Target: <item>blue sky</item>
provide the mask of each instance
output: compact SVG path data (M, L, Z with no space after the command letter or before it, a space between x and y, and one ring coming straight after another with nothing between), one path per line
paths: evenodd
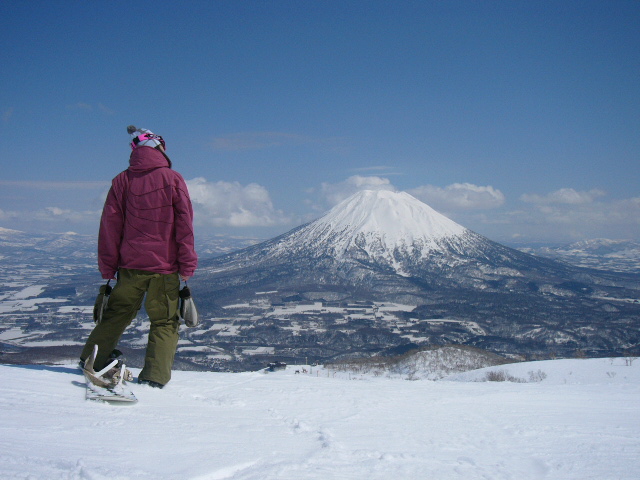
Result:
M134 124L163 135L175 167L188 182L196 212L197 232L271 237L314 218L360 188L382 188L408 192L465 226L500 242L561 242L600 237L640 239L640 2L634 1L258 1L158 1L143 5L117 1L5 2L0 7L0 33L3 71L0 80L0 227L37 232L97 232L100 212L111 178L127 166L129 151L126 125Z

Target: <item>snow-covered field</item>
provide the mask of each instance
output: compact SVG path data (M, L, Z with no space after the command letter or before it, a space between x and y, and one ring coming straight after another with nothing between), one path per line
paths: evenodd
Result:
M370 376L356 380L315 367L310 372L295 374L296 366L276 373L228 373L174 372L173 380L163 391L133 384L139 403L132 406L117 406L85 401L83 378L74 366L0 366L0 479L125 479L344 480L536 479L581 480L638 479L640 470L640 360L600 359L595 360L563 360L499 366L463 374L440 381L411 381ZM533 382L481 382L490 371Z

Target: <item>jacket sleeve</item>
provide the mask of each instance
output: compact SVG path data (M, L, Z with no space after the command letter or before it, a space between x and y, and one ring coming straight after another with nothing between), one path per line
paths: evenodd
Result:
M181 176L177 174L176 185L174 189L174 197L173 201L175 218L175 239L177 246L177 258L179 265L179 274L188 277L192 277L197 267L197 255L195 251L193 224L193 210L192 205L186 184Z
M118 181L120 177L116 177L113 181L105 202L101 218L98 240L98 266L103 278L108 279L114 278L119 266L120 254L120 250L124 225L123 207L122 203L123 197L122 183Z

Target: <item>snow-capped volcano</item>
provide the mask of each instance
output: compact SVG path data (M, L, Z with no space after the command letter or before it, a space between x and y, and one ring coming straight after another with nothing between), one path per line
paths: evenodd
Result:
M454 242L468 232L465 228L447 218L405 192L379 191L360 191L339 204L322 217L303 228L290 237L285 244L289 247L295 244L318 247L326 253L330 253L337 258L342 258L354 250L361 250L372 256L391 257L397 252L424 257L429 251L438 250L443 243Z
M558 263L523 253L496 243L454 222L408 194L389 191L360 191L342 202L318 219L271 240L213 260L204 265L203 273L227 291L243 286L256 289L297 291L318 289L347 290L360 296L367 296L371 293L387 295L421 295L434 288L503 288L508 282L510 289L532 289L531 282L543 278L564 276L566 269Z

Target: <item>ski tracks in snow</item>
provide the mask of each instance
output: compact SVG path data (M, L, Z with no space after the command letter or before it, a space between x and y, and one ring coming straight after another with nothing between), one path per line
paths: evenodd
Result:
M586 479L625 478L624 467L614 467L605 459L614 451L628 462L633 462L634 451L638 454L638 441L633 439L635 424L625 429L623 420L633 413L633 406L626 405L626 413L619 410L615 398L595 399L595 405L583 403L595 394L591 386L586 389L520 384L467 384L444 382L401 382L401 388L394 389L387 380L353 381L271 374L246 385L249 399L246 406L250 411L260 412L268 432L264 442L272 442L274 449L266 457L264 448L252 463L245 463L221 477L219 471L206 479L225 478L231 480L360 480L448 478L501 480ZM600 432L594 436L594 419Z
M350 380L285 372L268 373L229 373L175 372L171 383L163 391L140 385L132 386L140 402L130 406L116 406L84 401L84 385L78 372L68 367L0 367L0 478L96 480L130 479L145 480L387 480L459 479L470 480L632 480L640 467L640 419L637 409L640 390L636 381L613 379L620 383L574 384L538 384L410 381L377 378ZM558 364L548 365L549 379ZM591 361L583 368L594 369Z

